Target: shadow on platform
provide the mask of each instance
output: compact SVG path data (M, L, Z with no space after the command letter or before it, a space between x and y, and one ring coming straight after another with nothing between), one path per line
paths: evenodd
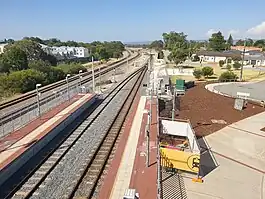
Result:
M201 149L200 166L200 176L203 177L204 177L210 173L214 170L219 166L213 154L210 149L210 147L207 142L204 138L205 137L201 137L199 138L198 139L198 143Z

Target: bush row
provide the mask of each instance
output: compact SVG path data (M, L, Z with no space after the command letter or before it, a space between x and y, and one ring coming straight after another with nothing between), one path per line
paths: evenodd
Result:
M16 93L24 93L35 89L36 84L39 83L43 85L43 86L49 84L56 82L65 78L67 73L73 75L78 74L81 69L84 73L88 70L80 64L65 64L59 65L55 67L49 65L49 63L42 61L34 61L29 64L29 69L18 71L14 71L8 74L0 74L0 95L1 99L12 95Z

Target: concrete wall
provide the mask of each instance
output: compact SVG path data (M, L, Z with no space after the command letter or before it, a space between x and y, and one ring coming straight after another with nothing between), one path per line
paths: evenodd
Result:
M10 164L8 166L1 170L0 175L0 185L2 185L6 180L23 166L32 157L48 144L51 140L61 132L71 123L95 102L96 98L95 96L92 98L75 111L69 115L66 119L59 124L41 139L28 149L21 155L15 160Z

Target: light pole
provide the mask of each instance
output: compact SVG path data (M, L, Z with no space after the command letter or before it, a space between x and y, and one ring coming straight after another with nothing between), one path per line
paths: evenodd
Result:
M101 68L99 64L99 91L101 91Z
M41 88L41 84L36 84L36 88L37 102L38 116L39 118L41 114L40 111L40 99L39 98L40 94L38 89L39 89L40 86Z
M80 70L79 71L79 88L81 92L81 87L82 85L81 84L81 80L82 78L81 73L84 71Z
M66 76L67 90L68 102L70 99L69 87L69 83L68 79L70 76L70 74L67 74Z
M151 63L152 55L150 52L149 67L149 80L148 85L150 92L150 97L149 110L150 108L148 115L148 124L146 128L146 159L146 167L149 167L150 157L150 135L151 131L152 117L152 109L153 91L153 86L154 78L151 86L150 82L151 84L151 71L152 73L151 67L152 69Z
M242 58L241 68L240 75L240 81L244 80L243 79L243 68L244 62L245 52L246 44L246 40L245 38L244 45L244 46Z
M92 59L92 87L94 93L95 91L95 82L94 69L94 60L93 55L91 59Z

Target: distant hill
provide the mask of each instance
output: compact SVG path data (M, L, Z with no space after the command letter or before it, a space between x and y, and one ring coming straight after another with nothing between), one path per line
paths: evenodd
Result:
M125 45L148 45L153 41L142 41L140 42L124 42Z

